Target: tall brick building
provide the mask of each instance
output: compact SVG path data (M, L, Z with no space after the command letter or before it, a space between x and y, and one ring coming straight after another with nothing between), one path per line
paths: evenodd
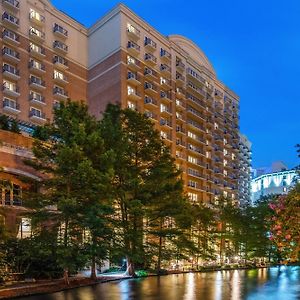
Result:
M154 125L160 132L162 138L169 145L178 165L183 171L185 188L192 201L201 201L207 203L218 203L219 196L223 195L238 203L239 129L239 101L238 96L218 80L212 65L199 47L187 38L177 35L165 37L121 3L88 29L78 22L57 9L48 0L1 0L1 41L2 53L1 58L3 67L2 78L3 87L0 94L3 100L0 112L19 122L24 135L14 139L20 142L14 142L9 138L9 150L4 145L0 146L0 164L3 178L11 176L10 181L23 167L19 159L23 155L17 151L19 146L30 150L29 138L23 136L32 133L34 126L43 124L51 120L54 105L69 98L74 101L84 100L89 106L91 113L99 117L108 103L118 103L122 106L138 110L153 120ZM11 200L8 204L5 188L2 190L2 206L13 206L13 192L10 193ZM3 133L1 137L5 141L7 134ZM9 162L14 161L13 172ZM27 170L27 176L37 176L31 173Z

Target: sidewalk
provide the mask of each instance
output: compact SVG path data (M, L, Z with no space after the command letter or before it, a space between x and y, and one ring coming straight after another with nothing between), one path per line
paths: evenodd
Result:
M103 276L99 276L96 282L90 278L82 277L70 277L70 285L66 285L63 279L48 281L38 281L34 283L20 283L7 287L0 288L0 299L10 299L16 297L33 295L40 294L52 293L74 288L102 283L112 281L127 279L131 278L126 276L120 276L107 275Z

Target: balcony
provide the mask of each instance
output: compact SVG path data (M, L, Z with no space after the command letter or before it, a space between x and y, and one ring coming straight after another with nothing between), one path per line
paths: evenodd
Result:
M10 44L14 46L19 46L20 42L19 39L19 35L18 35L15 33L7 29L6 29L2 32L2 36L3 40Z
M46 57L46 53L45 48L44 48L40 46L34 45L36 44L31 44L29 48L29 51L31 55L39 59L42 59Z
M11 100L7 98L4 98L3 101L3 111L10 114L16 115L20 113L20 109L19 104L16 103L16 101Z
M141 83L137 74L138 73L128 72L127 77L127 82L134 86L138 86L142 84Z
M31 94L30 92L29 99L30 103L34 105L44 106L46 105L45 101L45 97L42 96L42 95L32 92Z
M185 85L185 77L179 73L176 72L176 85L181 87Z
M161 91L160 96L162 100L172 101L171 100L171 93L169 92Z
M145 96L145 97L144 101L145 105L149 105L157 107L157 105L158 105L156 100L148 96Z
M17 11L19 10L19 1L17 0L3 0L2 2L3 6L12 10Z
M172 110L168 107L164 105L161 104L161 110L160 108L161 114L162 115L164 115L169 117L172 116Z
M150 78L152 80L156 80L158 76L157 72L150 68L147 68L146 66L144 73L144 74L146 78Z
M177 87L176 90L176 97L181 99L184 98L185 98L185 93L183 89L179 87Z
M158 93L157 88L154 84L147 82L145 82L144 89L145 87L145 92L149 93L150 94L155 96Z
M188 125L191 126L196 129L200 130L201 132L205 132L205 128L200 124L199 123L194 121L190 119L188 119L187 122Z
M7 64L4 64L3 67L3 76L10 79L14 80L18 80L20 79L20 75L19 70L18 70L14 67Z
M177 109L181 111L185 110L185 105L181 100L177 99L176 100L176 109Z
M160 134L161 139L171 141L172 139L172 137L170 133L163 131L161 131Z
M31 27L29 30L29 34L30 38L38 42L44 42L45 38L45 33L35 28Z
M53 33L57 36L61 38L66 39L68 36L68 31L64 28L61 26L57 24L55 24L53 28Z
M128 51L134 55L138 55L140 52L140 46L136 44L136 43L132 41L128 41L127 48Z
M56 55L55 55L53 59L53 63L55 66L56 67L60 69L64 70L68 69L68 61L64 58L60 56Z
M68 79L63 73L57 72L54 71L53 80L60 85L64 85L68 84L69 80L68 82Z
M172 128L172 122L171 121L167 119L161 118L160 121L160 125L162 126L166 126L170 128Z
M45 81L38 77L32 76L31 76L29 80L29 84L31 88L36 88L34 89L42 90L46 89Z
M180 71L182 72L185 71L185 65L181 60L177 59L176 62L176 68Z
M182 126L178 125L176 125L176 132L179 134L183 134L184 135L185 134L185 130Z
M189 79L196 83L197 84L201 84L202 87L206 87L207 86L207 82L204 77L197 72L190 68L188 68L187 71L187 76L189 76Z
M155 66L157 62L157 58L153 55L149 53L146 53L145 56L145 63L146 63L151 66Z
M67 91L66 91L62 88L58 87L54 87L53 92L55 98L59 100L66 100L68 99L68 95Z
M14 84L8 82L4 82L2 87L3 91L3 95L4 94L8 96L15 97L15 98L20 96L19 88Z
M46 122L46 118L45 113L40 112L42 111L36 110L34 109L29 112L29 118L34 122L42 124Z
M68 52L68 46L65 44L59 41L54 41L53 44L54 51L55 50L63 54L67 54Z
M134 58L130 56L128 56L127 59L127 64L130 69L135 71L139 71L140 69L140 61L139 61Z
M187 88L191 91L195 93L199 96L203 97L204 99L206 96L206 92L192 83L190 80L187 85Z
M17 29L19 26L19 19L10 14L6 12L5 11L2 15L2 21L4 25L9 26L15 29Z
M169 90L171 89L171 81L168 79L161 77L160 80L161 87L164 89Z
M161 64L160 69L161 73L166 75L170 75L171 73L171 69L168 65L164 64Z
M157 121L157 114L153 113L155 112L149 111L145 111L144 115L149 118L153 120L153 121Z
M145 37L144 45L146 49L148 49L150 51L155 51L157 47L157 44L151 39L147 37Z
M135 90L134 89L130 89L129 91L128 89L128 99L135 101L139 101L141 99L141 95Z
M140 30L139 30L135 27L132 25L128 24L127 27L127 35L133 40L139 40L140 36Z
M29 14L29 17L30 21L38 25L38 26L42 26L45 22L45 18L44 16L40 14L36 11L32 9L31 10Z
M160 55L161 59L166 62L169 63L171 59L171 54L166 50L161 48Z
M216 89L215 88L214 96L215 94L215 98L220 99L220 100L223 99L224 95L223 94L220 90Z
M31 72L33 72L39 74L44 74L46 71L45 65L37 61L31 59L28 65L29 68Z

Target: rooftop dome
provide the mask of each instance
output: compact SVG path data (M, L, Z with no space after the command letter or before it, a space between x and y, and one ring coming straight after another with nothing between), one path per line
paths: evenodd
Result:
M187 52L194 61L195 61L200 65L202 65L206 68L216 77L216 73L212 65L202 50L193 42L189 39L183 36L179 35L171 35L167 38L171 41L178 45L181 48Z

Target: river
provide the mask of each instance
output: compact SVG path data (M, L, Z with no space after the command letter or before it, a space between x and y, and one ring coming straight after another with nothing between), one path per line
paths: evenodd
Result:
M234 300L240 300L244 299L251 300L296 300L300 299L300 267L296 266L282 266L267 269L263 269L224 271L201 273L191 273L158 277L153 277L112 282L45 295L19 298L25 300L225 300L229 299Z

